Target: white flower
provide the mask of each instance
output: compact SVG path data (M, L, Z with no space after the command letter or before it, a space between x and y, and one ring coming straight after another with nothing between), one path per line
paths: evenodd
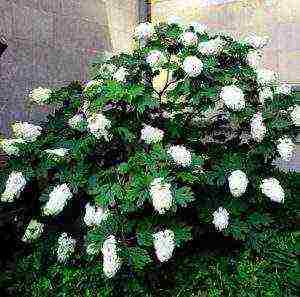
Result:
M43 223L39 223L37 220L33 219L32 219L26 229L24 236L22 237L22 241L26 242L30 242L40 237L42 233L44 228L44 224Z
M300 126L300 105L295 105L290 115L292 120L293 124L298 127Z
M32 142L36 140L41 134L42 128L39 126L34 125L26 122L17 122L12 125L12 129L14 134L17 138L21 138L25 140L25 141Z
M45 150L45 152L51 155L58 156L58 157L62 157L66 156L67 152L68 154L69 149L63 148L59 148L57 149L49 149Z
M284 191L280 184L278 180L274 178L263 179L260 187L261 189L263 194L270 198L271 200L279 203L284 202L284 195L285 197Z
M94 208L96 207L92 206L88 203L87 203L85 208L86 212L85 211L84 221L87 226L98 226L100 225L102 221L106 219L108 215L108 211L106 211L100 207Z
M263 122L262 114L260 112L258 113L253 115L250 125L251 131L251 135L254 140L258 142L261 142L263 139L266 133L266 127L264 123Z
M260 91L259 92L259 100L261 104L264 104L265 100L266 99L268 98L273 99L273 93L271 89L272 88L267 87L265 88L264 88Z
M185 32L181 35L180 39L184 46L189 47L189 46L193 46L197 45L198 41L198 39L197 35L192 32Z
M257 76L257 80L259 84L263 85L267 85L275 83L277 79L275 72L269 69L264 68L260 68L256 70Z
M70 190L67 184L63 184L55 187L49 196L49 199L46 204L43 208L43 211L45 215L56 215L60 213L63 209L65 206L68 200L72 198L73 195Z
M142 23L138 25L135 30L135 35L138 39L147 40L151 38L155 32L153 25L150 23Z
M154 234L153 235L153 240L155 251L157 257L160 262L165 262L169 260L172 256L175 248L175 235L173 231L171 230L166 229L166 230L158 232Z
M281 138L278 141L277 150L281 158L285 161L290 161L291 157L292 158L296 148L296 146L293 142L289 137L286 136Z
M145 141L148 144L160 142L163 139L164 133L163 131L157 128L151 127L153 126L146 125L141 131L141 139Z
M15 144L22 143L24 144L26 142L22 139L4 139L0 141L0 146L1 144L2 149L7 155L12 156L19 156L20 151L19 150L18 146Z
M261 64L262 57L262 53L260 51L256 50L250 50L247 56L247 61L248 65L254 68L258 68Z
M220 231L224 229L228 226L229 222L229 214L227 210L221 207L219 207L213 214L213 223L218 231Z
M233 171L228 178L229 186L231 194L235 197L239 197L243 195L245 192L247 188L248 183L248 179L246 175L243 171L239 170L235 170L237 171Z
M111 126L111 121L106 118L103 114L99 113L93 115L87 119L88 123L88 127L91 133L98 139L102 136L107 140L108 140L108 133L106 129L110 128Z
M102 81L100 80L92 80L90 81L86 84L84 89L83 92L86 92L92 89L92 88L100 86L102 83Z
M164 63L166 62L166 60L165 56L161 51L157 50L153 50L149 52L146 58L146 62L151 66L149 67L156 68L160 66Z
M126 77L128 74L127 70L125 69L127 68L121 67L115 72L115 73L113 77L116 80L120 82L124 82L126 81Z
M268 37L266 36L261 37L256 35L257 34L251 33L245 38L245 42L249 44L256 49L259 49L265 47L268 42Z
M59 262L65 262L71 255L75 250L76 240L71 237L68 236L67 233L62 233L58 239L57 258Z
M221 91L220 96L226 106L231 109L235 111L239 111L243 109L245 106L245 100L243 91L239 88L233 85L229 86L227 86L223 87Z
M192 156L190 152L182 145L173 145L168 149L167 153L171 155L174 160L177 164L182 166L184 167L190 165L192 160Z
M206 25L196 22L193 22L189 25L194 28L195 32L200 33L198 34L202 34L206 32L208 28Z
M291 85L284 83L280 85L275 88L275 93L277 94L290 95L292 91L292 89Z
M203 64L201 60L195 56L187 56L183 62L183 68L187 75L191 77L196 77L201 73L203 68Z
M218 37L209 41L201 42L200 42L198 46L198 51L204 55L214 55L219 54L222 50L226 43L225 41Z
M114 236L110 235L104 242L102 247L103 259L103 271L106 276L106 277L111 278L115 275L120 268L121 266L121 261L117 253L117 242Z
M42 104L47 102L50 97L51 93L51 90L46 88L39 87L37 88L32 90L29 95L30 101L34 102L38 104Z
M69 126L74 129L81 129L81 127L84 121L84 116L81 114L77 114L75 115L71 118L68 121ZM85 108L88 106L84 106Z
M173 199L172 194L170 190L171 185L167 183L162 183L162 179L160 178L155 178L152 182L150 186L150 193L152 200L153 206L160 214L164 214L165 212L171 208Z
M6 187L4 192L1 196L1 201L6 202L13 202L14 199L19 197L21 192L25 187L26 183L26 180L22 173L23 172L19 172L13 171L9 176L7 181L6 183Z

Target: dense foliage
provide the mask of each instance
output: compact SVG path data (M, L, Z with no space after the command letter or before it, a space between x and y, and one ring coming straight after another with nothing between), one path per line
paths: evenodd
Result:
M1 226L13 228L15 244L24 247L23 256L19 258L15 272L8 269L1 277L1 286L14 295L37 296L87 296L294 296L296 289L296 223L298 206L296 199L300 184L298 172L281 172L272 162L277 158L288 160L293 157L295 148L293 141L299 120L299 110L295 95L287 85L279 83L277 76L270 70L262 68L260 61L260 51L266 40L253 36L241 41L225 34L213 33L197 23L187 26L171 22L154 26L142 23L136 30L137 47L132 53L110 57L93 64L93 80L86 84L75 82L66 87L51 90L40 88L32 91L30 98L32 102L53 106L55 110L41 126L15 122L12 128L15 138L1 141L2 148L10 157L1 175L1 214L7 214Z

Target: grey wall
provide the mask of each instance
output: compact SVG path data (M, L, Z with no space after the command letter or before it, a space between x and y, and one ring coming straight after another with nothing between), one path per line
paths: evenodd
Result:
M40 86L50 87L63 85L74 79L87 80L87 64L89 59L95 56L95 51L111 50L111 43L106 12L105 3L101 0L0 0L0 36L3 35L7 41L8 47L0 58L0 133L9 134L9 122L17 120L41 120L45 115L45 109L37 108L33 111L26 110L24 100L32 88Z

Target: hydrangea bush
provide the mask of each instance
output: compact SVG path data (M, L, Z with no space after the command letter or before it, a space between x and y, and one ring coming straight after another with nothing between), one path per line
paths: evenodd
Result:
M12 207L18 209L21 203L34 206L29 211L29 217L20 239L29 244L37 243L40 250L46 247L48 251L43 257L47 263L59 263L66 265L81 263L99 264L98 276L108 281L142 273L153 267L176 260L181 251L208 234L217 234L239 243L240 248L263 255L269 241L279 236L278 232L292 229L295 223L297 174L281 172L272 162L278 158L287 161L294 156L296 127L299 123L299 106L290 87L280 81L274 72L262 66L261 51L267 39L252 35L240 41L226 34L213 33L205 26L195 22L185 27L174 20L154 26L149 23L140 24L135 31L136 49L130 54L121 54L93 64L93 79L85 84L74 82L66 87L50 90L41 87L32 91L29 97L32 104L48 104L56 109L48 117L48 121L39 125L19 121L12 126L13 138L1 140L1 148L10 158L1 176L1 207ZM18 221L18 216L11 219Z

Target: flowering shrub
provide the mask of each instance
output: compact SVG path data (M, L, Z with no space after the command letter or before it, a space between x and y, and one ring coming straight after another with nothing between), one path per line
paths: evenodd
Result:
M205 26L195 23L186 27L174 20L156 27L146 23L138 26L135 32L137 46L132 54L120 54L94 66L94 79L85 85L76 82L57 90L39 88L31 92L29 99L34 103L56 106L56 112L48 116L48 121L40 126L27 123L13 124L14 139L2 139L1 148L11 157L1 179L1 204L14 204L17 209L19 201L34 201L35 208L31 210L29 226L24 226L23 242L36 242L42 238L38 246L51 246L49 253L43 256L67 265L77 260L100 264L104 279L122 278L130 273L140 273L148 267L176 259L176 254L201 234L218 234L236 241L244 248L263 254L266 238L271 238L279 230L292 225L295 217L295 200L294 187L287 184L286 180L291 173L282 173L272 163L275 158L291 159L295 153L295 129L299 122L299 108L292 90L279 82L276 74L260 65L258 51L266 44L266 39L252 36L243 40L237 40L225 34L212 34ZM163 82L158 89L153 82L161 79Z

